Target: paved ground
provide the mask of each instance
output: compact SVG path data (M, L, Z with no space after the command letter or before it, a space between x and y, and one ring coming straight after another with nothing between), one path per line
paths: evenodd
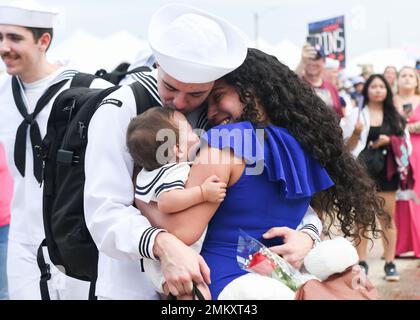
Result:
M401 259L396 259L395 261L397 269L401 276L400 282L388 282L383 279L384 273L383 266L384 268L384 260L381 260L382 250L382 244L381 240L375 240L374 246L370 252L367 261L369 265L369 278L378 290L381 299L386 300L420 300L420 259L407 258Z

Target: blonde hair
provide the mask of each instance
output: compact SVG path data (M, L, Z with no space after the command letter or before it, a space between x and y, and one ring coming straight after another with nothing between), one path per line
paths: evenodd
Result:
M412 67L408 66L403 66L405 67L402 67L398 74L398 80L400 77L402 72L407 69L412 71L414 73L417 80L417 85L415 89L415 93L416 95L420 95L420 76L416 69ZM400 91L398 86L398 90L397 94L400 94Z

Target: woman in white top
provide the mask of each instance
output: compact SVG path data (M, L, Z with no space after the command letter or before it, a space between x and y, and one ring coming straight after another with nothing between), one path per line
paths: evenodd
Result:
M347 140L347 144L354 156L359 158L365 165L371 178L375 181L380 195L385 201L385 210L392 218L390 226L383 219L379 219L385 236L384 242L385 274L385 279L391 281L396 281L400 279L393 261L395 255L396 239L396 229L393 217L396 203L396 192L398 188L398 176L396 173L389 182L387 178L387 167L386 158L391 135L401 136L404 135L405 123L404 119L399 115L394 106L393 101L392 89L386 79L381 75L372 75L367 81L363 90L364 104L363 108L354 109L341 123L343 130L343 137ZM367 274L368 266L366 262L367 254L367 239L363 239L357 247L360 261L359 264L364 268Z

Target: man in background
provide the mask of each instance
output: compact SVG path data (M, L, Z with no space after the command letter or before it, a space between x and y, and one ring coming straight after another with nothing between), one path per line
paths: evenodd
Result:
M326 105L335 111L340 119L344 116L344 112L336 86L328 81L323 79L323 77L325 70L326 58L322 48L316 48L309 44L305 44L302 50L301 60L298 65L295 72L304 80L310 84L314 89L319 97L324 101Z

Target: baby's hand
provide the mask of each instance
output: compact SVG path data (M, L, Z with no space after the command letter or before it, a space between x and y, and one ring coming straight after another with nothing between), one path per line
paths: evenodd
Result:
M204 200L208 202L215 202L219 203L223 201L226 195L226 190L227 186L226 183L220 182L220 178L215 175L213 175L206 179L204 183L200 186L202 191Z

